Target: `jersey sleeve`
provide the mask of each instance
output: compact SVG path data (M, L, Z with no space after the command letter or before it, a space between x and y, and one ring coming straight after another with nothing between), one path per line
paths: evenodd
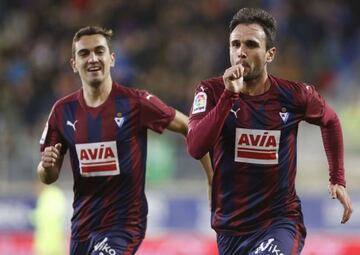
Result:
M210 87L207 87L204 83L200 83L196 90L189 120L189 129L187 137L187 148L190 155L198 160L205 155L215 144L221 134L222 128L233 104L233 101L238 98L238 95L226 90L222 93L218 101L216 103L214 96Z
M62 144L61 154L65 154L67 150L67 144L61 133L59 129L59 125L57 122L58 119L56 114L57 110L57 108L55 104L54 106L45 125L40 141L40 152L44 151L45 148L49 146L53 146L58 143Z
M141 127L148 128L158 133L162 133L163 131L175 117L175 109L167 105L154 95L153 95L146 91L139 90L138 93L141 110L140 108L140 123Z
M305 120L310 123L320 126L322 137L324 147L328 161L330 178L329 181L333 184L338 184L346 186L344 170L344 149L341 125L336 113L313 87L305 84L304 98L306 103L305 109Z
M318 125L320 126L322 125L324 120L323 119L325 111L326 106L326 102L325 101L322 97L315 89L312 85L304 84L302 84L300 88L300 93L299 97L301 98L304 105L304 120L312 124Z

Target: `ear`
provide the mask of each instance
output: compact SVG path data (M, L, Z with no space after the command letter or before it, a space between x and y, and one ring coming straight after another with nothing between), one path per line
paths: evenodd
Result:
M72 68L74 73L78 73L78 68L77 70L75 59L73 58L70 59L70 64Z
M113 51L110 56L111 59L110 66L113 67L115 66L115 54Z
M273 48L268 49L266 53L266 63L270 63L274 60L276 52L276 48L275 47L271 47Z

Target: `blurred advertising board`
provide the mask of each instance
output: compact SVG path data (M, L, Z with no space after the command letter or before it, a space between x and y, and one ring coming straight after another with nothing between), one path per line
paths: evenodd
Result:
M164 193L150 192L148 196L149 200L149 220L146 238L137 254L144 255L217 255L216 236L210 226L210 218L209 207L204 194L200 196L174 196ZM360 255L360 218L357 214L360 210L360 196L352 196L354 213L349 223L344 225L340 223L342 208L339 202L325 197L317 197L302 197L302 204L308 235L302 254L309 255ZM0 196L0 255L32 255L33 228L32 221L32 212L36 205L36 199L31 197Z

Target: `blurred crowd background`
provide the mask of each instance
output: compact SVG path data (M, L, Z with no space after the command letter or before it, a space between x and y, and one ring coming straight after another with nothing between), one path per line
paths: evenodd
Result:
M71 46L73 35L79 28L89 25L100 25L112 29L115 35L112 46L116 56L116 64L112 71L113 79L126 86L147 89L171 105L185 113L189 113L195 87L202 79L223 74L224 70L229 67L228 52L229 21L240 7L261 7L272 13L277 20L278 28L276 44L278 50L275 61L269 66L272 73L287 79L307 82L314 85L338 113L343 127L345 142L347 176L350 192L358 193L360 189L360 101L360 2L356 0L316 0L312 1L284 0L134 0L101 1L90 0L1 0L0 6L0 194L28 194L36 191L37 184L36 167L40 158L38 142L52 105L56 100L80 87L80 80L70 69ZM195 193L206 189L203 175L199 164L187 155L184 140L167 133L163 137L150 132L149 150L148 189L178 193ZM299 160L298 185L300 193L325 194L328 181L326 159L322 146L319 129L305 124L301 127L299 143ZM70 167L65 164L59 184L65 190L71 192L72 178Z
M64 0L60 1L40 0L1 0L0 7L0 138L2 145L0 149L1 187L17 188L16 183L22 182L22 189L28 183L34 181L36 164L39 160L38 141L52 105L56 100L80 87L80 80L71 70L69 62L70 58L72 37L79 28L89 25L101 25L112 29L114 33L113 49L116 54L116 64L112 71L114 80L127 86L148 89L169 104L185 113L189 112L192 102L194 89L200 80L213 76L221 75L229 65L228 56L228 24L235 12L243 6L265 8L276 17L278 26L277 43L278 52L275 61L270 68L273 74L292 80L308 82L316 86L340 115L346 137L346 148L360 152L360 134L360 2L355 0L341 1L332 0L328 1L242 0L238 1L224 0L157 0L109 1L81 0Z

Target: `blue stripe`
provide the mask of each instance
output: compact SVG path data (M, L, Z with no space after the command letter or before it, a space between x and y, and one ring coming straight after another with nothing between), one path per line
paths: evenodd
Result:
M262 170L264 169L264 165L253 163L255 164L249 164L248 166L254 173L246 175L249 177L248 182L249 182L248 187L249 185L248 191L252 193L248 193L247 197L253 197L253 199L248 201L249 205L249 209L247 211L247 220L253 220L256 214L257 215L261 209L262 210L266 203L265 199L261 194L264 190L263 187L266 187L267 180L264 177ZM265 108L265 102L257 109L253 107L249 108L251 111L252 121L251 119L250 129L266 130L268 125L267 120L267 114ZM258 195L255 198L252 192L255 190ZM263 200L265 203L258 203ZM254 208L254 203L258 205ZM251 104L247 106L252 106Z
M76 152L75 147L76 142L75 133L74 129L70 126L66 124L68 120L69 121L73 124L76 120L76 113L77 109L79 106L79 102L77 101L72 101L65 104L63 110L63 127L65 139L67 140L69 146L69 150L70 160L75 173L73 173L76 179L75 175L79 175L79 163ZM78 226L79 222L73 222L72 227L71 225L72 232L77 232L78 230ZM74 200L73 208L77 208L81 202L80 200Z
M218 164L221 178L220 176L221 181L219 183L220 186L219 189L224 195L224 199L216 202L220 203L224 212L232 212L237 209L233 199L234 198L228 199L227 195L235 190L237 184L233 174L234 174L235 164L234 160L235 142L234 144L236 131L237 119L233 113L229 113L226 120L222 131L221 152L220 162ZM216 223L217 225L224 226L228 225L228 218L223 217L218 220L220 221ZM239 106L237 101L231 109L237 109ZM213 211L212 211L211 219L212 223L215 215Z
M119 159L120 169L132 169L132 162L125 162L122 160L132 156L130 154L131 150L129 142L131 138L131 132L132 124L133 120L130 119L130 113L131 115L130 109L129 102L127 97L119 96L115 98L115 105L116 113L122 113L122 117L126 118L125 119L123 125L120 127L118 127L117 137L116 141L117 139L118 154L121 152L123 156L124 155L121 159L119 156ZM129 164L129 166L126 165Z
M66 124L68 120L69 121L73 124L76 120L76 112L78 105L79 107L78 101L73 101L64 105L63 116L63 127L65 139L68 141L69 145L75 144L75 133L74 129L70 126Z
M97 118L93 118L91 114L87 112L87 143L93 143L102 142L102 132L107 132L102 130L102 115L100 111L96 117ZM93 200L91 201L89 206L92 208L89 211L90 217L95 220L90 221L91 226L90 227L90 231L92 231L97 228L98 228L100 223L102 219L102 215L94 215L94 212L98 211L100 206L102 195L98 196L93 196ZM96 177L96 179L89 179L87 188L92 189L98 189L93 186L104 185L105 177ZM84 210L84 207L81 209Z
M250 115L254 117L252 120L251 125L251 129L259 129L264 130L266 125L266 115L267 115L265 111L265 106L266 105L262 104L259 109L250 109L254 112Z
M118 148L122 148L117 152L121 152L123 156L123 160L119 161L121 171L125 171L130 174L129 176L133 177L134 163L131 159L132 159L130 142L132 136L131 132L134 127L133 125L137 125L139 121L139 116L132 113L135 109L131 109L129 103L128 97L117 96L115 99L116 108L117 112L122 112L125 119L122 126L119 130L117 140L122 141L120 145L118 142ZM140 173L141 177L140 178L142 186L141 189L144 189L145 185L146 157L147 159L147 130L144 129L143 131L136 130L136 141L140 148ZM145 200L139 203L142 205L141 209L142 215L146 215L148 211L148 206L145 198L140 198ZM133 185L139 185L138 183L134 184L132 179L129 179L124 185L130 186L132 190ZM128 212L130 208L121 208ZM127 162L126 159L130 159Z
M87 123L88 143L92 143L101 142L102 133L101 126L102 123L101 114L97 114L99 115L95 118L93 118L89 113L87 116Z
M291 128L287 128L282 130L280 143L279 146L279 174L278 178L282 181L279 185L279 186L283 191L280 195L280 199L282 199L285 201L277 201L273 200L273 203L277 204L282 203L280 204L284 204L286 203L285 199L288 194L289 184L288 180L290 167L289 157L287 157L287 153L289 152L289 144L287 140L290 134ZM286 209L284 206L282 209ZM295 155L295 159L296 161L296 157ZM295 142L296 144L296 139Z
M291 132L294 128L292 121L294 113L289 112L289 117L281 132L280 142L279 147L279 174L278 178L282 181L279 184L279 188L283 191L279 195L279 199L282 199L284 201L277 201L273 200L273 205L279 204L283 204L287 203L286 198L289 193L289 182L290 160L288 154L290 150L290 145L288 142L289 136L291 136ZM280 99L281 107L285 107L289 110L293 101L294 101L293 93L289 90L280 86L278 86L281 97ZM295 142L294 148L295 158L294 157L295 163L296 166L296 153L297 155L296 146L297 140L295 135L294 143ZM283 210L286 210L286 207L282 207Z

